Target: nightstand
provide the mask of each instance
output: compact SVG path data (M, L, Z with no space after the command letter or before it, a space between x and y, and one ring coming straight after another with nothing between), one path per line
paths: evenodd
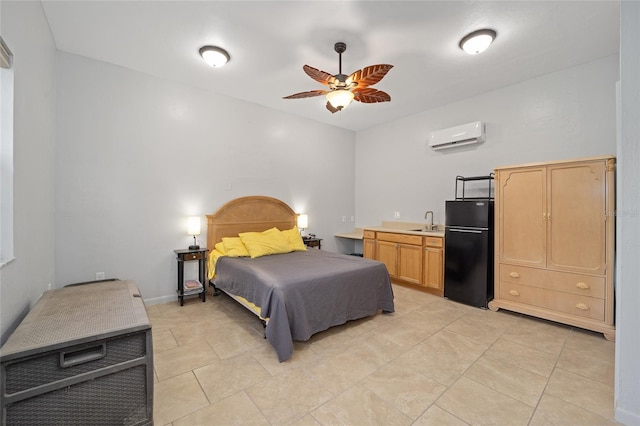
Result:
M321 243L322 239L314 237L302 237L303 243L308 247L313 248L311 247L316 247L321 250Z
M178 298L180 302L180 306L183 306L184 298L185 296L198 295L202 299L202 303L206 301L206 286L205 286L207 275L206 267L207 261L207 252L209 251L206 247L193 250L187 249L182 249L174 250L178 264L177 279L177 290ZM189 261L199 261L199 282L201 285L201 289L192 291L184 288L184 262Z

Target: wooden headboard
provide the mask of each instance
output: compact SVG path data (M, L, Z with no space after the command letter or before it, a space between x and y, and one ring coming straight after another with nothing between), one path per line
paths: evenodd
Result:
M275 227L281 230L292 229L297 223L297 215L286 203L274 198L263 196L248 196L235 199L225 204L212 215L207 215L207 247L212 251L216 243L220 242L223 237L234 237L243 232L260 232Z

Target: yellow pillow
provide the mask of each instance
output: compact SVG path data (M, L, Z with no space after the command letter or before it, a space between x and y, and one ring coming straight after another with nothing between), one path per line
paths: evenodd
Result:
M223 237L222 241L224 245L225 255L231 257L245 257L250 255L245 246L239 237Z
M221 255L225 255L226 254L224 246L224 244L222 241L215 244L214 249L215 250L217 250Z
M239 236L240 239L247 249L251 258L255 258L267 255L276 254L287 253L291 252L291 247L289 242L276 227L259 233L255 232L240 233Z
M292 229L281 231L282 235L288 240L292 251L303 251L307 250L306 246L302 240L301 236L298 229L294 226Z

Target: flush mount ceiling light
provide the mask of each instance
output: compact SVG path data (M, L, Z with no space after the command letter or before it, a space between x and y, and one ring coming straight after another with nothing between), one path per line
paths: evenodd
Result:
M467 53L470 54L478 54L486 50L493 41L497 35L496 31L489 29L482 29L473 32L463 37L458 46Z
M207 64L213 67L222 67L231 59L227 51L219 47L215 46L204 46L199 49L200 54Z

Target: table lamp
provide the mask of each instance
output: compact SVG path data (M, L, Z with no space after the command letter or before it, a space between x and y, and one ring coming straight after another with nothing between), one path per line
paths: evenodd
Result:
M297 226L300 230L301 236L303 232L308 226L308 215L306 214L299 214L297 220Z
M200 235L201 231L201 224L200 217L189 217L187 224L187 231L188 235L192 235L194 239L194 244L189 246L189 250L196 250L200 248L196 241L196 235Z

